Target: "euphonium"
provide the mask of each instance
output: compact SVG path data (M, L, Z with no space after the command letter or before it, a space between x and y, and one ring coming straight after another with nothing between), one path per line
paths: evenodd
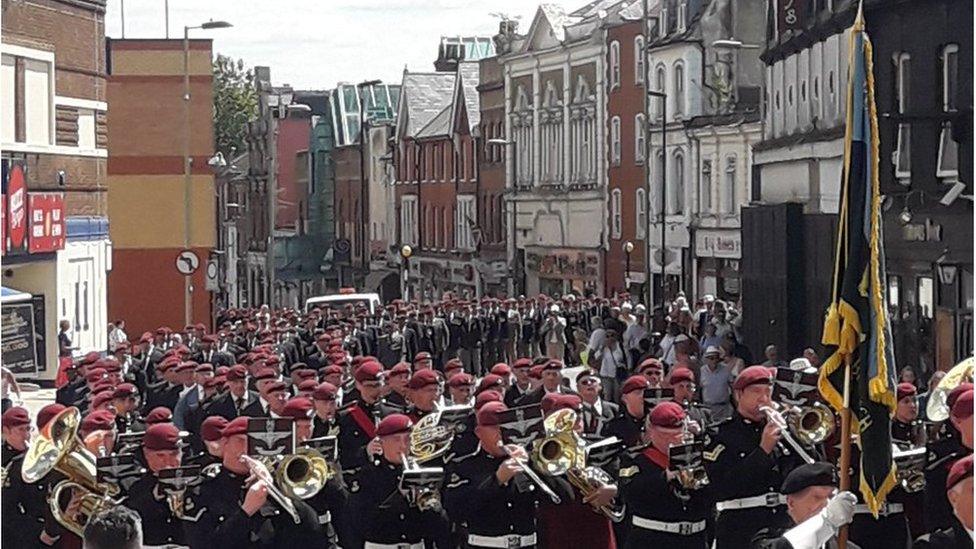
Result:
M40 432L24 457L22 476L25 483L39 482L55 469L67 478L55 485L47 498L53 516L62 526L81 537L85 527L92 516L118 503L113 497L120 493L117 486L97 482L96 457L82 445L77 436L80 419L78 408L70 407L56 415ZM72 500L78 501L78 514L71 516L67 515L60 505L61 495L66 490L73 490Z
M275 468L274 477L275 484L281 487L286 495L299 499L308 499L316 495L335 474L334 470L330 467L325 458L316 450L309 448L297 448L294 454L287 455Z

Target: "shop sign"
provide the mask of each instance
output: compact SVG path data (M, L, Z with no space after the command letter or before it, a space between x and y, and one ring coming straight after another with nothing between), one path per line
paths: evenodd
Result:
M4 304L2 308L2 346L2 352L0 352L4 366L16 375L34 375L37 371L37 365L34 311L32 302L28 301L24 303L14 303Z
M554 250L549 253L526 253L528 270L537 272L539 277L567 280L583 280L598 281L600 274L600 258L598 253L588 251Z
M741 234L737 231L722 232L704 231L698 231L696 234L695 245L695 252L697 257L710 257L736 259L741 258Z
M62 193L31 193L29 196L30 230L29 253L40 253L51 252L63 249L65 244L64 197Z
M27 209L28 205L27 198L27 192L22 164L10 164L6 176L5 195L7 196L5 217L6 224L6 233L5 237L6 249L14 253L21 253L26 250L27 230Z

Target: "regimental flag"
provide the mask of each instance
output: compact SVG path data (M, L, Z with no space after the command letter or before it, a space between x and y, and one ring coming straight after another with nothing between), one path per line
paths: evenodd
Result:
M825 320L822 343L827 346L829 356L820 370L819 389L826 401L838 411L844 407L845 382L850 381L848 394L852 433L857 434L860 448L860 490L868 507L876 516L888 493L896 484L890 433L890 418L896 406L894 364L889 323L886 311L886 283L878 168L879 162L877 116L875 102L871 43L864 27L863 15L860 9L850 31L844 166L832 298ZM849 357L851 365L849 381L845 361Z

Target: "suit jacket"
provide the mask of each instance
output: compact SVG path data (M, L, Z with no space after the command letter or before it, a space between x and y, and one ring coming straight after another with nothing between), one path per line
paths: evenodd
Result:
M604 438L604 427L619 413L619 406L615 403L605 400L601 400L601 410L599 411L584 402L582 405L582 414L584 434L589 435L594 435L601 438Z
M541 404L542 401L546 393L544 386L541 386L536 389L524 395L523 397L516 401L516 406L524 406L534 404ZM560 393L565 394L577 394L577 393L564 384L560 388Z
M190 390L178 398L177 404L173 410L173 422L176 427L182 430L189 430L188 419L189 414L197 408L200 404L199 400L200 396L198 386L194 385Z
M259 398L257 396L254 401L249 403L242 411L240 415L257 418L265 418L270 417L270 411L265 411Z
M206 405L204 412L206 417L217 415L223 417L229 421L235 419L238 415L231 393L229 391L220 395ZM247 400L245 407L258 401L258 394L253 391L246 392Z

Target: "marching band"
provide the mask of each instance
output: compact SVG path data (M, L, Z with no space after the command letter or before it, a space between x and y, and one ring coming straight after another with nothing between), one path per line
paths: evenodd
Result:
M2 541L12 547L77 546L92 518L120 504L139 514L145 546L230 547L322 547L350 549L493 548L611 548L666 547L727 549L835 546L838 530L849 524L850 545L864 547L959 547L972 545L973 392L971 359L942 377L921 410L914 385L899 384L891 434L899 484L876 517L852 493L838 492L833 412L820 404L815 386L796 391L803 370L749 365L727 380L731 411L704 394L697 381L716 372L710 365L689 366L685 346L673 342L672 358L662 362L647 349L617 350L615 338L627 329L617 302L604 299L564 299L556 304L542 295L535 299L445 301L426 306L398 301L374 312L368 305L298 311L232 310L221 316L216 334L193 324L176 333L164 326L105 357L93 352L71 366L55 400L32 419L25 408L12 407L2 415ZM589 344L595 318L606 328L598 353ZM563 370L580 367L571 384Z

